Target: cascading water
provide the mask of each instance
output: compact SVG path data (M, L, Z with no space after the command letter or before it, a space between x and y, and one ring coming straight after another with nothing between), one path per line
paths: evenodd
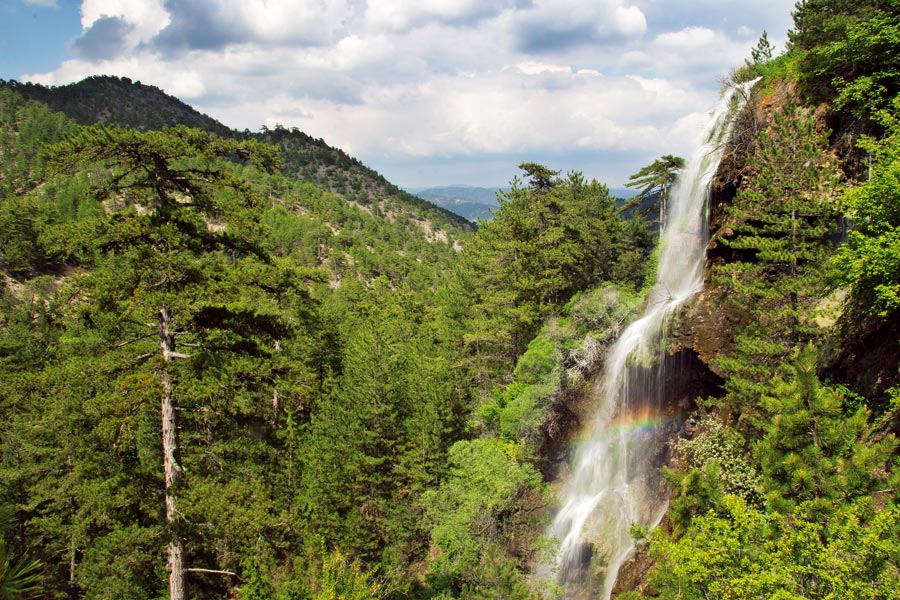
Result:
M593 391L596 403L590 422L585 425L581 444L575 455L551 533L561 543L556 562L560 582L566 586L569 598L592 597L609 598L621 565L632 552L634 542L630 530L633 523L652 528L659 523L667 507L668 496L660 477L658 458L671 431L663 423L660 410L666 401L663 376L665 321L675 309L702 288L707 237L707 200L709 183L720 162L733 117L755 81L728 90L713 113L705 134L705 142L695 153L672 192L668 225L662 236L657 282L651 291L642 317L627 327L607 355L603 375ZM605 565L602 590L592 591L583 568L592 558Z

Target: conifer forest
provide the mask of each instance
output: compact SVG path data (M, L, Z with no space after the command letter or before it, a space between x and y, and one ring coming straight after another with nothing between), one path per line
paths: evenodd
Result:
M721 76L729 122L703 193L697 284L667 312L654 350L622 354L627 389L654 381L653 403L597 409L621 337L655 305L678 295L666 278L692 160L668 154L631 176L635 197L622 203L602 181L524 161L490 217L474 223L398 189L358 160L295 128L234 131L152 86L102 74L58 88L0 79L0 600L207 600L743 599L900 599L900 1L801 0L795 7L787 49L775 54L765 34L740 67ZM575 481L588 424L607 418L617 435L655 441L639 454L650 466L647 495L630 503L621 544L613 545L600 513L614 501L601 490L571 543L562 539L574 521L559 522ZM625 470L638 451L627 445Z

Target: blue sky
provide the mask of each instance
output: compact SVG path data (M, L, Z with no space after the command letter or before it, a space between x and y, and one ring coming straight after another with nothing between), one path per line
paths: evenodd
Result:
M80 35L82 29L78 2L59 2L27 3L21 0L0 0L0 79L17 79L23 74L50 71L56 68L67 58L66 43Z
M277 124L300 129L347 151L401 186L456 184L499 186L509 182L521 161L536 161L562 171L577 170L617 188L636 170L663 154L690 154L708 111L715 103L724 77L745 59L764 29L780 51L791 23L792 0L499 0L0 0L0 78L60 85L94 74L127 76L161 88L233 128L254 130Z

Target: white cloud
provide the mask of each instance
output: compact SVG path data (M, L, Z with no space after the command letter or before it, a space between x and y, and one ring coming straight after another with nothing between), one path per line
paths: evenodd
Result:
M235 23L242 23L252 34L254 40L261 42L287 42L308 36L316 30L322 31L324 39L330 39L335 31L339 30L343 24L352 14L352 10L344 0L307 0L300 2L293 0L240 0L231 2L221 1L216 3L217 9L223 13L232 13L232 18Z
M717 33L710 29L705 27L688 27L679 31L666 33L658 35L653 44L660 48L680 51L678 50L689 49L693 51L704 46L708 47L714 44L717 39Z
M708 107L715 103L719 79L748 55L752 40L765 28L774 42L776 26L762 17L782 10L789 16L793 0L762 0L759 14L736 0L367 0L96 0L82 0L82 36L72 44L74 60L65 61L54 72L29 76L30 80L58 86L97 73L126 76L158 86L236 129L281 125L298 128L341 147L366 162L447 160L465 156L469 164L496 161L487 157L556 154L564 170L571 151L596 156L596 162L621 165L626 154L635 160L667 153L687 155ZM618 181L641 166L633 163Z
M375 28L402 31L431 22L442 22L459 25L472 25L485 18L493 17L515 4L515 0L367 0L365 15L367 24Z
M537 75L545 73L562 73L571 74L572 70L571 67L544 63L536 61L528 61L516 65L516 69L521 73L527 75Z
M530 74L514 68L463 79L451 76L433 77L427 83L369 87L364 96L365 102L357 106L336 106L320 100L301 101L282 95L248 108L260 115L277 114L268 124L287 123L296 115L301 128L363 155L370 154L408 155L420 157L549 151L563 152L572 146L594 150L627 150L649 146L661 151L674 144L683 152L683 144L673 133L673 126L683 114L705 104L702 96L670 86L644 86L628 78L612 79L590 74L582 75L567 71L574 84L564 90L527 85L530 80L562 72L556 69L542 70L529 67Z
M643 36L647 28L645 16L639 7L620 0L535 0L531 6L509 16L508 26L519 50L528 53L560 52L581 46L602 45L621 42L626 39Z
M363 38L353 34L340 40L332 50L327 50L323 53L331 58L330 63L336 70L345 71L366 67L370 65L388 60L393 56L394 46L391 40L387 36L379 35Z
M133 30L128 36L129 47L133 48L139 43L148 41L168 24L170 19L162 0L83 0L81 8L81 22L83 29L87 30L99 20L104 17L118 17L132 26Z
M627 6L619 5L614 7L613 12L613 21L617 30L622 34L626 36L633 36L642 35L646 32L647 26L646 18L642 11L636 6Z

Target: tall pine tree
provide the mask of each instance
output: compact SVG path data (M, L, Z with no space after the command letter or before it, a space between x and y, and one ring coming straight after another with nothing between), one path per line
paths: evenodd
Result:
M101 258L96 270L76 281L72 334L69 339L77 351L108 356L113 393L136 403L133 409L144 410L147 390L155 390L159 403L166 549L170 599L185 599L186 543L190 529L178 500L187 495L180 437L189 413L199 413L218 398L230 398L238 404L261 398L261 390L277 399L276 375L258 361L272 356L293 334L284 298L304 298L302 274L281 271L259 247L261 202L237 175L233 161L271 172L280 164L272 148L258 143L223 140L207 133L182 127L161 131L142 132L94 126L51 148L51 166L61 174L89 168L95 175L93 193L104 202L108 217L100 222L92 240ZM193 417L191 425L206 425L208 435L215 430L208 417Z
M804 109L794 108L776 114L771 127L759 134L758 149L751 161L758 173L751 186L740 190L733 204L726 208L734 235L721 240L732 252L732 261L716 267L715 278L728 294L728 299L745 315L745 322L738 327L732 350L716 360L724 373L732 407L748 415L766 390L768 381L779 364L784 364L794 349L815 338L820 330L813 313L827 283L827 258L832 251L839 224L837 194L840 169L827 144L827 133L812 113Z

